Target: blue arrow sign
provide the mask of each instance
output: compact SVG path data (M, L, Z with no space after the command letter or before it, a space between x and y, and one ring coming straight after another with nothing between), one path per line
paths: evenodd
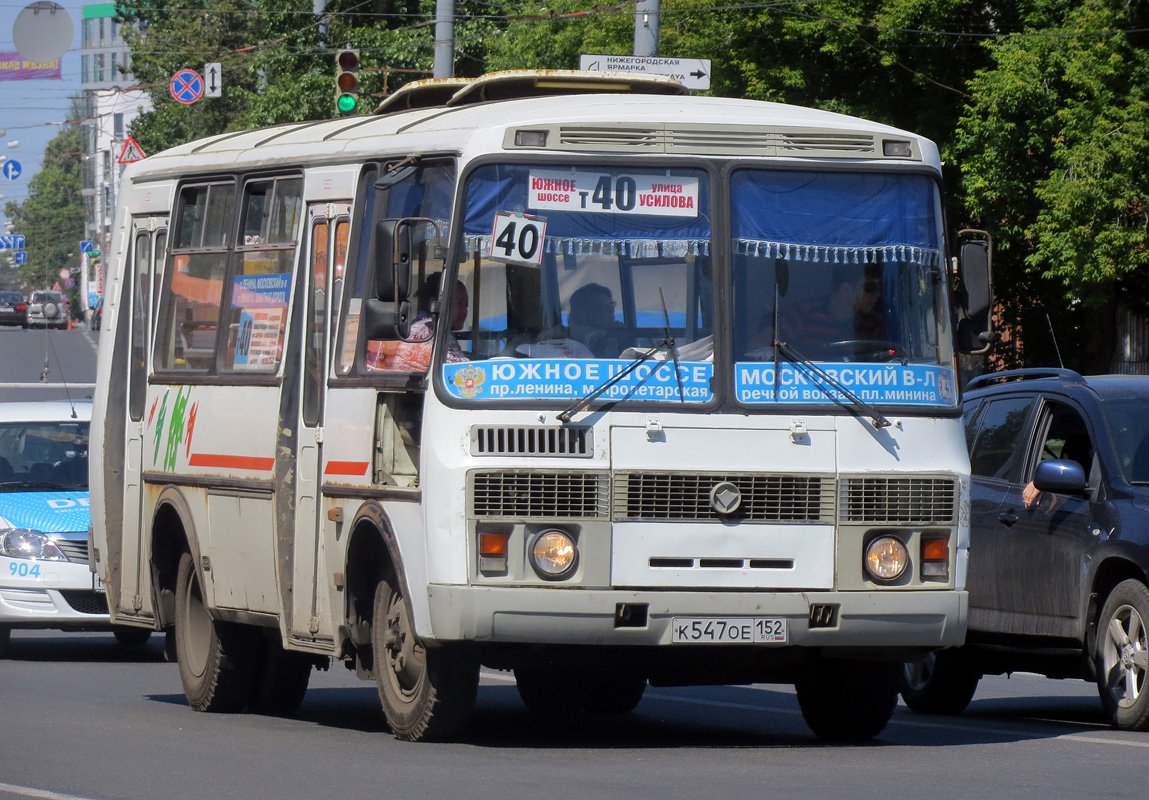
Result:
M22 234L4 234L0 236L0 250L5 249L10 249L21 250L25 249L25 236Z
M80 243L80 247L81 253L89 253L93 252L95 243L94 240L81 240Z
M17 265L22 265L27 263L28 259L28 255L26 251L17 251L14 255L14 263Z
M0 169L3 173L4 177L11 181L15 181L22 173L22 166L18 161L12 160L7 160Z

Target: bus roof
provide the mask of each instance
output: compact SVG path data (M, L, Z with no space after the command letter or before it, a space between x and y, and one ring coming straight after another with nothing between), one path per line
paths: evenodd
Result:
M540 74L509 73L502 86L489 75L459 87L457 81L425 87L435 106L413 99L407 109L401 99L376 115L297 123L223 134L174 147L135 164L130 177L136 180L192 174L221 166L241 170L305 163L344 163L376 159L399 153L565 152L570 154L615 155L673 154L724 156L771 156L803 159L900 160L938 165L937 147L925 138L881 124L841 114L776 103L717 97L676 95L681 85L671 81L647 82L646 89L673 94L623 93L616 87L596 92L582 73L582 85L569 80L565 89L586 92L574 95L543 86L544 95L493 100L509 93L509 82L516 79L527 91ZM516 131L546 131L545 145L516 144ZM910 155L883 152L885 141L910 142ZM450 99L441 99L451 89Z

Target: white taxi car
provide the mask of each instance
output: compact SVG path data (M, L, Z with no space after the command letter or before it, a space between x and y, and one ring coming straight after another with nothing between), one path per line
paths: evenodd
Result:
M105 595L97 577L90 571L87 539L90 519L88 484L88 448L91 402L51 402L0 403L0 657L8 650L12 629L111 630ZM145 642L150 631L135 629L115 630L118 639L128 645Z

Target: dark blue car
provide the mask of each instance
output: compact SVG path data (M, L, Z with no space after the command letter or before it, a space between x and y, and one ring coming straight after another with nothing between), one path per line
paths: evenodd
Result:
M1115 375L1084 377L1072 371L1028 369L981 376L968 384L963 413L972 474L968 588L970 609L967 644L906 666L902 684L903 699L912 709L925 713L958 713L970 702L982 675L1027 670L1057 678L1096 680L1104 707L1116 727L1131 730L1149 730L1149 377Z

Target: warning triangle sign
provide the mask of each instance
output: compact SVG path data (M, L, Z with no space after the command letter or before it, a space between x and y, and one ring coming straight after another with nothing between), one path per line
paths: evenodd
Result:
M122 149L118 159L118 164L129 164L145 159L146 155L142 149L135 141L133 137L128 137Z

